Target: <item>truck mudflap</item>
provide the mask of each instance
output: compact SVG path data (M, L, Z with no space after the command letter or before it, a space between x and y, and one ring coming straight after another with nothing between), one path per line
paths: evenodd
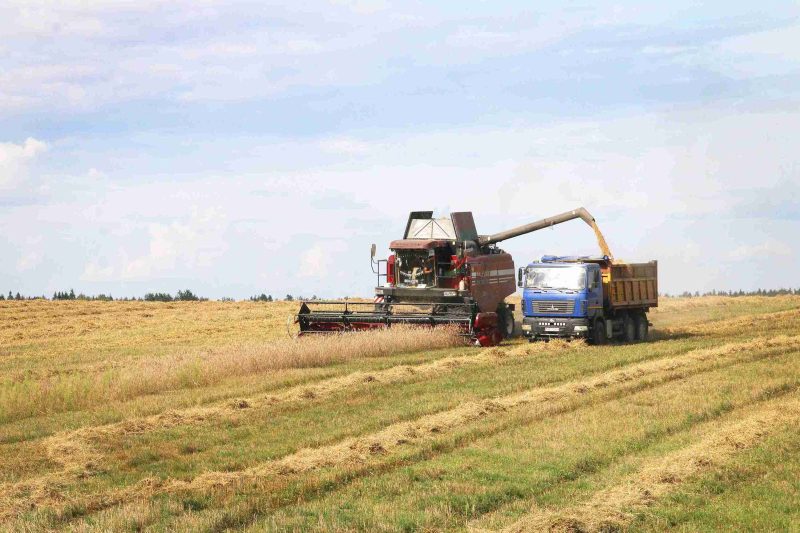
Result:
M458 327L464 336L472 337L475 313L474 304L462 303L395 303L375 302L319 301L301 301L301 306L293 322L299 326L299 335L336 333L386 328L396 324L407 324L426 327L433 327L443 325L450 325Z
M522 327L523 335L528 338L554 338L558 337L567 338L586 338L589 334L589 320L584 317L579 318L563 317L524 317Z

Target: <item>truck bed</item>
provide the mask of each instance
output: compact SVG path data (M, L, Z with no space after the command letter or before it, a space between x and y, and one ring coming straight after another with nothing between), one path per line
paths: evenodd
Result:
M608 266L608 270L603 272L603 280L606 284L604 291L608 298L608 305L612 308L646 308L658 306L657 261L651 261L647 263L628 263L612 264Z

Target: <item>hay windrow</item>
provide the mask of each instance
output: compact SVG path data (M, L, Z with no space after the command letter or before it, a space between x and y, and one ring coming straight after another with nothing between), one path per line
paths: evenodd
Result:
M615 388L651 380L655 383L660 375L678 374L682 377L681 371L698 370L736 359L739 355L754 350L774 348L800 348L800 336L782 336L769 339L761 338L748 342L727 344L715 348L699 349L677 357L641 363L552 387L540 387L502 397L463 404L453 409L422 417L417 420L395 424L373 434L352 438L324 447L303 449L285 457L242 470L229 472L206 472L189 481L174 480L166 482L158 488L157 492L205 491L270 476L282 476L299 474L326 467L364 464L371 458L370 448L378 444L385 453L390 453L400 446L417 445L437 438L442 434L481 418L498 415L506 411L526 405L546 413L555 402L588 401L588 392L602 391L607 394L614 394ZM0 488L0 516L9 516L9 511L18 508L30 485L46 484L46 478L23 482L14 486L18 501L10 507L2 505L4 489ZM76 461L65 461L66 470L52 476L51 481L63 480L86 457L81 457ZM112 499L115 503L125 501L125 496L138 493L125 490L99 496L102 500ZM544 345L528 345L513 350L518 353L537 353ZM290 392L302 395L303 388L298 387ZM58 502L45 499L37 502L42 504ZM175 416L158 415L168 421ZM487 350L486 357L496 357Z
M354 372L344 376L322 380L314 384L292 387L280 392L261 395L256 397L223 402L213 406L168 411L155 415L101 426L87 427L53 436L47 440L68 441L82 441L86 446L92 441L128 434L136 434L184 425L192 425L231 415L231 410L266 408L285 403L294 403L325 398L346 390L377 384L383 385L431 377L452 371L463 366L495 364L511 357L523 357L557 351L578 349L586 345L582 343L552 342L549 346L544 344L527 345L513 349L497 347L487 350L476 351L474 355L448 357L417 365L401 365L378 371L366 372ZM59 458L62 454L51 454L52 458L64 463Z
M609 394L609 382L624 386L636 382L654 380L660 375L711 367L722 361L736 360L738 355L754 350L774 348L800 348L800 336L783 336L769 339L761 339L740 343L733 343L714 348L696 350L674 358L637 364L581 380L550 387L536 388L506 396L463 404L453 409L421 417L417 420L395 424L375 433L345 440L329 446L304 449L285 457L236 472L212 472L198 476L190 481L173 481L167 490L204 490L213 487L269 476L302 473L321 468L366 463L369 459L370 447L378 443L387 453L401 446L433 440L439 435L476 420L523 406L546 411L553 402L580 400L590 392L602 390Z
M582 343L558 341L548 345L541 343L514 348L496 347L485 350L475 350L471 355L448 357L414 366L400 365L379 371L365 372L355 372L341 377L326 379L313 384L296 386L277 393L271 393L252 398L228 400L213 406L174 410L146 417L126 420L117 423L83 428L54 435L43 440L50 459L64 466L60 471L12 485L0 486L0 517L5 509L18 506L4 505L3 494L32 494L40 505L49 500L40 498L42 492L31 488L63 483L95 471L96 465L102 462L102 455L96 451L94 443L125 435L139 434L173 427L199 424L214 420L238 416L243 409L250 411L282 404L291 404L322 399L349 389L388 384L433 377L469 365L482 365L503 363L516 358L561 351L578 349L586 345ZM219 479L227 478L223 473Z
M0 530L214 530L251 525L251 529L388 530L437 530L506 525L510 512L523 511L529 498L582 485L580 500L553 503L551 527L579 530L591 523L579 512L583 502L623 484L619 480L678 442L695 444L726 420L742 420L769 401L797 397L798 346L789 337L770 343L753 337L771 337L800 329L800 297L766 298L665 298L653 312L654 343L586 348L562 358L559 350L580 347L574 343L515 344L480 350L469 348L425 354L418 347L383 362L354 358L345 365L325 368L325 359L306 358L285 369L253 371L247 360L267 344L285 343L285 318L298 304L186 303L0 302L0 421L3 444L0 448ZM763 486L780 498L798 464L788 432L751 457L760 472L779 464L788 472ZM589 514L599 529L627 529L630 514L641 520L656 492L646 485L633 503L609 508L604 516ZM678 489L693 478L678 470L661 470L651 482ZM779 507L755 504L742 512L765 517L764 524L783 524ZM703 472L725 465L701 456L694 464ZM741 482L723 470L718 481L728 487ZM692 509L677 505L673 511L693 523ZM730 505L727 501L708 501L709 511ZM371 399L390 398L373 410ZM469 390L469 397L458 397L459 385ZM667 360L664 367L642 365ZM212 371L219 362L221 382ZM336 509L346 500L353 509Z
M696 443L663 456L646 460L634 474L630 475L617 484L595 493L590 500L579 506L562 511L537 509L503 531L507 533L550 531L620 531L634 516L634 512L649 505L678 487L683 483L710 469L723 466L738 453L759 443L768 435L788 426L800 424L800 398L795 397L789 400L783 399L768 401L742 420L733 420L716 427L705 437Z

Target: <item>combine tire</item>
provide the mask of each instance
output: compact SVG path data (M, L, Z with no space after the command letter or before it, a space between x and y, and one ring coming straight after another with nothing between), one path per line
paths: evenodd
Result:
M515 332L515 322L513 312L505 304L498 307L499 328L504 339L508 339L512 338Z
M595 345L601 345L605 344L607 339L606 334L605 322L601 319L597 319L594 323L592 330L591 343Z
M628 343L636 342L637 338L637 329L636 324L634 318L630 314L626 314L623 319L623 340Z
M515 323L513 314L510 310L506 310L504 314L503 321L503 330L504 338L509 339L513 337L515 330Z
M649 330L649 326L647 317L643 314L637 315L635 320L636 324L636 341L646 341L648 337Z

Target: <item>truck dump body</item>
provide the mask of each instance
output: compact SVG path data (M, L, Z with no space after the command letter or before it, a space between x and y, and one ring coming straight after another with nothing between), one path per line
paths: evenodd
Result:
M603 269L603 275L604 289L608 299L607 304L610 309L624 309L658 307L657 260L646 263L634 263L630 264L622 263L613 263Z

